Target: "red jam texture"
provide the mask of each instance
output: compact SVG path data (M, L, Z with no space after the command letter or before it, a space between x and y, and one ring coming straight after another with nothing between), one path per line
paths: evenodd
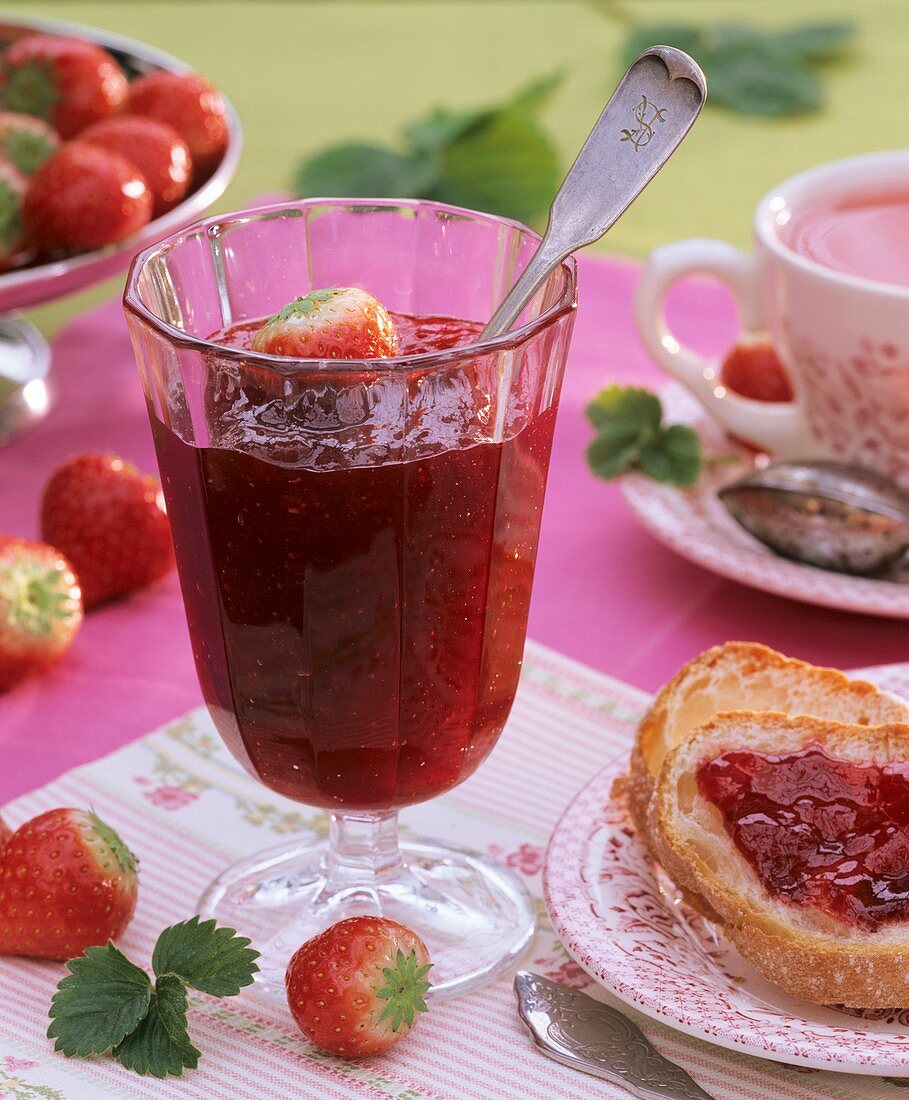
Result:
M811 747L797 753L769 755L742 750L730 751L701 765L696 776L700 794L721 811L727 832L771 894L801 905L810 905L855 926L873 930L882 924L909 918L909 762L858 765L831 758L819 747Z
M202 692L223 737L236 756L271 789L308 805L359 812L385 811L434 797L466 778L490 752L510 710L520 671L545 481L556 411L552 405L503 442L460 443L460 423L469 424L473 406L457 396L426 409L420 437L435 445L408 461L320 468L314 463L269 461L263 449L218 445L229 431L245 439L293 437L293 423L284 430L283 403L246 368L213 373L205 398L213 446L192 447L155 417L153 429ZM481 326L465 319L394 316L402 355L473 343ZM214 335L220 343L247 348L260 320ZM479 377L465 367L460 373L462 387ZM327 375L326 387L344 376L341 366Z

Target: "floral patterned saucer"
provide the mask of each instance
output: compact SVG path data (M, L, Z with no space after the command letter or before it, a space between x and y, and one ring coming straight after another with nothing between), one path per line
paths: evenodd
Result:
M612 797L613 781L627 771L627 755L601 771L570 803L552 835L544 868L544 892L552 926L573 958L599 983L645 1015L714 1044L780 1062L851 1073L909 1077L909 1010L855 1015L798 1001L764 980L707 921L680 901L673 886L652 864L621 803Z
M909 619L909 564L880 578L855 577L820 569L782 558L751 536L732 519L716 495L719 488L747 472L749 459L742 450L743 461L709 465L693 490L658 483L638 473L626 474L621 481L622 492L634 513L651 534L678 554L717 574L761 590L818 605L900 619ZM672 382L660 391L667 421L689 424L699 432L709 453L733 453L736 448L680 384Z

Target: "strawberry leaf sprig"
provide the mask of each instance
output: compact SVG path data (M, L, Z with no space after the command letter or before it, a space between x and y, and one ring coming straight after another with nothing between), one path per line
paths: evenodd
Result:
M694 429L678 424L667 426L662 423L663 411L659 397L645 389L612 385L599 393L587 406L587 417L598 432L586 451L589 464L596 476L609 480L634 467L657 481L690 487L696 483L704 462L701 441Z
M61 980L51 1004L48 1037L55 1040L55 1049L68 1057L97 1055L108 1052L127 1069L153 1077L181 1076L184 1069L196 1069L201 1053L190 1041L187 1024L187 987L219 997L234 996L253 981L259 952L249 947L250 940L227 927L217 927L214 920L201 921L197 916L163 930L152 954L153 981L147 972L130 961L111 941L104 947L88 947L84 954L67 962L68 975Z
M404 127L397 149L357 142L336 145L317 152L303 160L294 174L294 189L297 196L344 195L355 197L405 197L429 199L507 216L533 224L543 219L560 181L559 162L554 144L538 119L563 77L559 73L532 82L503 103L480 109L456 111L439 108Z

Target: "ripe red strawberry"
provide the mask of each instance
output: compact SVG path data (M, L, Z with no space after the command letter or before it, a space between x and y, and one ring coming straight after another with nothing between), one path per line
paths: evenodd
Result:
M14 166L25 176L32 176L37 169L59 146L59 138L53 129L45 122L29 115L6 111L0 111L0 157Z
M723 361L721 372L721 380L725 386L742 396L765 402L785 402L793 400L793 393L788 376L772 344L767 339L741 341L734 345Z
M0 852L1 852L12 835L12 830L0 815Z
M290 1009L302 1033L324 1050L350 1059L382 1053L405 1036L415 1024L418 1013L427 1010L423 997L431 985L426 977L431 965L425 944L419 936L395 921L373 916L359 916L340 921L307 942L292 957L286 973L286 991Z
M223 99L210 82L198 74L158 70L142 76L131 83L128 108L129 113L156 118L172 126L181 136L188 146L197 179L205 179L220 161L228 142L228 117Z
M290 303L266 322L255 334L252 344L253 350L274 355L320 359L375 359L393 356L397 353L397 338L392 320L383 306L371 295L361 289L333 287L314 291Z
M22 206L28 185L26 177L13 165L0 159L0 271L4 271L14 265L26 248L26 238L23 223Z
M117 153L80 141L63 145L32 177L23 205L23 218L30 241L45 252L65 250L87 251L120 241L134 234L150 220L152 209L152 196L146 181L137 168Z
M7 690L29 675L47 667L65 654L70 647L82 623L83 607L79 586L70 564L55 547L19 539L0 537L0 691Z
M112 454L86 453L72 457L54 472L44 491L41 517L43 536L66 553L79 577L86 609L152 583L173 568L174 558L163 494L157 480Z
M128 81L114 58L97 44L82 39L57 35L34 34L23 37L7 48L0 59L0 106L9 110L36 116L50 123L63 139L68 139L87 126L120 110L128 97Z
M192 164L187 146L173 127L156 119L129 115L123 115L96 123L81 133L79 140L105 148L124 157L139 170L149 187L153 200L152 216L156 217L175 206L186 194L192 174Z
M89 946L102 945L122 934L135 912L138 887L136 860L116 832L90 811L62 808L48 811L19 827L0 853L0 955L16 955L65 960L81 953Z

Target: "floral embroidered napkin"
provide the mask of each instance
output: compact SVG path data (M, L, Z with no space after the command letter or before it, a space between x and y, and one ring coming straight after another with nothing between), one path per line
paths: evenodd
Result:
M340 1061L318 1052L301 1037L286 1010L249 990L225 1003L195 995L189 1017L192 1040L204 1053L198 1069L175 1081L137 1078L106 1058L68 1060L54 1053L45 1037L48 1005L63 966L9 958L0 960L0 1100L110 1100L114 1098L179 1097L188 1100L496 1100L572 1100L627 1097L625 1090L550 1062L535 1050L517 1018L510 978L504 978L471 995L434 1007L412 1036L386 1056L357 1064ZM13 825L56 805L91 805L119 830L141 859L139 911L121 945L133 959L146 965L157 933L166 925L191 915L201 890L224 866L291 833L326 830L325 815L276 797L245 774L226 752L202 708L125 748L13 802L3 813ZM647 700L645 694L530 643L521 688L507 729L494 753L473 778L449 795L405 812L402 821L413 831L481 851L517 870L540 899L540 875L547 838L568 800L600 768L626 748ZM682 1064L718 1100L899 1100L899 1086L888 1081L792 1068L720 1050L629 1012L666 1055ZM526 966L607 999L563 950L550 929L540 900L540 927ZM909 672L892 666L886 673L887 686L909 688Z

